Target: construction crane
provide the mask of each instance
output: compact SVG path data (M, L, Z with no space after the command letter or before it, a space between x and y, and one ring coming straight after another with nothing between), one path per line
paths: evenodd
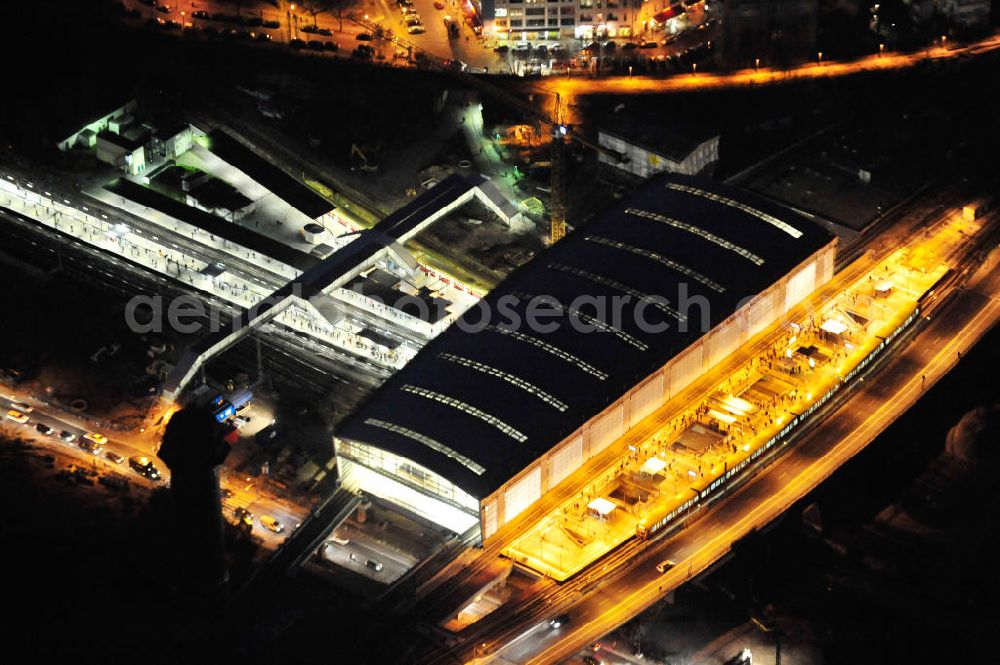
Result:
M568 141L574 141L587 148L605 153L612 152L588 141L572 131L572 127L564 123L563 105L565 101L556 93L554 115L550 116L529 103L506 90L466 71L452 66L451 61L428 52L419 46L382 28L379 24L356 15L349 15L348 19L373 34L380 34L383 38L417 56L433 67L449 74L463 83L511 108L515 109L551 131L550 182L551 191L550 214L550 238L553 245L566 235L565 165L565 149Z
M552 128L552 141L550 161L551 195L550 208L550 243L554 244L562 239L566 233L565 173L564 166L565 138L568 132L566 127L562 122L562 100L560 95L556 92L556 121Z

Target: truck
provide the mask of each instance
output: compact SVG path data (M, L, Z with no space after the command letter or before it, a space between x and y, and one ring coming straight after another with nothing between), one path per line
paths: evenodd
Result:
M233 406L236 411L240 411L252 401L253 395L252 391L248 388L245 388L226 395L226 400Z

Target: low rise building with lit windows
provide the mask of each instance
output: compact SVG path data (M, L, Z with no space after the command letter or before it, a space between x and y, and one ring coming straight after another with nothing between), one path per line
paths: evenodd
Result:
M626 198L598 214L516 272L422 350L337 429L334 443L343 486L385 499L455 532L478 535L485 543L523 525L510 524L555 489L586 484L576 469L606 451L632 428L808 296L833 276L836 239L809 219L735 189L684 176L660 174Z
M495 0L493 19L493 36L499 40L515 42L548 41L559 41L571 39L592 39L614 37L629 37L635 33L642 1L638 0Z

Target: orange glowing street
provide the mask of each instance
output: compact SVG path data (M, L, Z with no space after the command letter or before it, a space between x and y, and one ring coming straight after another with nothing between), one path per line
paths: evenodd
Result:
M576 76L546 77L527 85L527 89L550 94L558 93L568 104L573 104L577 97L590 94L649 94L721 89L739 87L750 87L847 76L869 72L885 72L913 67L923 63L940 62L990 53L1000 49L1000 34L969 44L945 44L912 53L895 53L888 51L852 61L823 61L805 64L786 69L760 68L721 73L709 72L696 72L665 77L635 76L613 76L598 78Z

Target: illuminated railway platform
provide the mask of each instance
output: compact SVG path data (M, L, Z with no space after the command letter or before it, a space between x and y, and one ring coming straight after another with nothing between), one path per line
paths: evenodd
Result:
M729 375L721 376L698 396L682 393L648 416L645 422L632 430L648 433L640 438L628 433L611 446L598 472L589 466L576 480L581 491L560 504L504 548L503 555L557 580L564 580L631 538L650 538L679 523L683 517L784 444L792 431L878 355L891 339L915 319L920 298L948 271L950 258L980 227L982 222L971 222L956 214L871 267L807 315L782 319L758 337L772 342Z

